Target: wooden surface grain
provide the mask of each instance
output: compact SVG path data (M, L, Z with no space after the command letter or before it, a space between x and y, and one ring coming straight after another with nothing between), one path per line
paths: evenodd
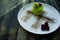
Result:
M15 8L13 8L13 10L8 11L7 14L6 14L3 16L2 17L0 16L0 40L60 40L60 28L54 32L50 34L43 35L39 35L31 33L23 29L18 22L17 17L18 12L19 10L22 6L23 5L19 5ZM1 12L0 10L0 14L1 13L0 15L5 13L4 11L6 11L6 9L4 9L5 10ZM0 3L2 2L1 0ZM2 10L3 10L2 8L1 11ZM8 0L8 1L9 1L10 0ZM6 5L6 4L5 3L5 5ZM1 6L0 5L0 7L1 7Z

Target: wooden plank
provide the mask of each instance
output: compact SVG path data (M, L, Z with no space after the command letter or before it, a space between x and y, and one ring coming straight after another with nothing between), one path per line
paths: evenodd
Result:
M16 30L13 28L11 28L9 32L9 36L8 40L15 40L15 39L16 35L15 37Z
M26 32L23 28L22 29L20 25L18 32L17 40L26 40L26 35L27 37Z

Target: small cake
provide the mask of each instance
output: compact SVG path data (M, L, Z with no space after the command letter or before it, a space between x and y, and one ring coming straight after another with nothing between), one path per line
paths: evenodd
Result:
M42 11L43 13L43 7L42 3L34 2L33 8L32 11L35 15L40 15L41 13Z

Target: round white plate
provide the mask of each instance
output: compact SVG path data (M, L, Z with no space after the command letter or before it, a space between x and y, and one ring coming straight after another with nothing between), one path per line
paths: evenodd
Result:
M26 15L26 11L29 10L31 10L33 6L33 3L29 3L31 4L28 4L21 8L19 12L18 13L18 17L17 17L20 25L26 30L32 33L39 34L47 34L53 32L59 28L60 24L60 15L58 11L53 7L47 4L43 3L42 3L44 7L44 11L48 14L44 15L47 16L51 18L52 18L56 19L53 21L56 23L48 23L49 25L50 30L48 31L42 31L41 28L41 24L46 20L41 19L40 21L40 25L35 29L36 28L31 27L37 20L38 19L34 16L30 16L32 17L28 19L27 22L23 21L22 18Z

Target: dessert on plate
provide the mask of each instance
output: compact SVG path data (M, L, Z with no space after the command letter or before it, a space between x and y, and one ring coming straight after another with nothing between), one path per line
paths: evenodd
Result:
M52 22L54 22L53 19L43 16L44 12L43 8L44 10L44 8L43 4L38 2L34 2L33 5L32 9L31 10L27 10L27 15L24 16L25 20L25 21L30 18L30 17L34 15L35 16L37 17L37 21L32 25L33 29L34 27L37 28L38 26L39 21L41 18L45 18L46 20L47 21L43 24L41 24L41 30L44 31L49 31L50 29L49 28L49 24L47 23Z

